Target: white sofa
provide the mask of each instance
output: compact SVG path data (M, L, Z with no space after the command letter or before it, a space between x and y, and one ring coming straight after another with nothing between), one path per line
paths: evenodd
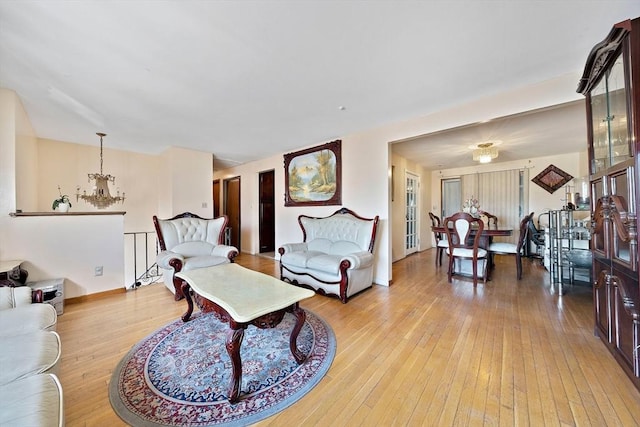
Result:
M14 287L0 287L0 346L3 350L0 355L0 426L64 426L63 390L56 373L61 355L61 344L59 335L55 331L57 320L57 311L52 305L42 303L42 290L33 290L28 286Z
M14 287L4 286L0 288L0 337L5 336L20 335L40 330L55 331L57 324L57 313L54 307L49 304L41 304L42 300L42 291L39 290L35 291L27 286Z
M371 218L364 218L343 207L330 216L322 218L299 215L298 220L303 233L303 242L284 244L279 249L281 279L296 285L312 289L323 295L337 296L345 304L351 296L372 286L374 259L373 252L378 220L378 216Z
M157 256L157 266L163 269L163 275L165 285L175 296L176 302L184 297L181 290L181 281L173 275L181 271L188 271L193 269L209 267L221 264L232 262L238 253L237 248L223 244L225 230L228 220L225 215L212 219L205 219L191 213L186 212L169 219L160 219L153 215L153 220L161 252Z

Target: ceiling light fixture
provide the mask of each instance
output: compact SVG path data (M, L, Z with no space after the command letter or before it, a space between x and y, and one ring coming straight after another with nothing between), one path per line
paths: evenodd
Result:
M473 152L473 160L482 163L489 163L494 159L498 157L498 149L492 145L494 143L483 143L477 145L477 148Z
M109 186L108 187L109 182L115 183L115 176L103 174L103 137L107 135L103 133L96 133L100 138L100 173L92 173L88 174L88 183L95 179L95 183L92 195L87 195L86 189L81 196L80 191L80 186L77 186L77 191L76 196L77 200L82 199L86 202L90 203L98 209L103 209L111 205L116 202L124 202L125 198L125 193L123 192L121 197L119 189L117 190L117 194L115 197L110 195Z

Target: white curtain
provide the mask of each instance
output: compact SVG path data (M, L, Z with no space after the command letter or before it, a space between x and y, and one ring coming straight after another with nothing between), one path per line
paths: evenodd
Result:
M471 198L475 198L479 200L479 191L478 184L479 180L478 178L479 174L475 173L476 174L463 175L461 176L462 200L463 202Z
M462 188L462 197L464 201L472 196L478 199L481 209L498 217L498 228L510 228L514 230L511 237L497 238L493 241L504 241L516 243L519 235L519 224L521 219L528 214L528 181L528 169L469 174L461 176Z

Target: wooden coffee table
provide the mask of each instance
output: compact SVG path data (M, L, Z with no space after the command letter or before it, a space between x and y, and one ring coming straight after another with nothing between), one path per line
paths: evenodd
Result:
M316 295L313 291L288 284L271 276L250 270L234 263L230 263L211 267L180 272L175 275L182 280L182 290L189 307L181 319L185 322L189 320L193 312L194 300L202 312L213 312L222 322L228 322L230 329L227 335L226 348L232 362L232 378L229 391L229 402L234 403L239 400L242 369L240 351L245 329L251 324L261 329L272 328L279 324L287 312L294 314L297 320L290 336L290 351L298 364L302 364L307 358L297 347L297 338L306 318L306 313L299 306L299 301ZM189 290L194 290L193 299Z

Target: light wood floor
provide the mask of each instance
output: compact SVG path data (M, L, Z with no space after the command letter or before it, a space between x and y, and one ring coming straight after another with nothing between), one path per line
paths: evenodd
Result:
M261 426L327 425L364 426L415 425L562 426L635 426L640 422L640 395L598 338L594 337L590 289L576 286L561 297L548 293L548 277L544 268L525 260L523 280L517 282L512 258L499 256L493 281L474 290L470 281L458 280L447 284L445 268L435 269L432 249L393 264L393 286L375 286L344 305L337 300L315 295L301 305L323 317L334 329L338 347L334 363L319 385L293 406L262 422ZM111 408L106 387L116 364L136 342L182 314L187 304L175 301L161 283L122 293L67 306L57 325L64 346L59 375L64 389L67 426L113 426L124 425ZM242 254L237 263L269 274L278 275L275 260Z

